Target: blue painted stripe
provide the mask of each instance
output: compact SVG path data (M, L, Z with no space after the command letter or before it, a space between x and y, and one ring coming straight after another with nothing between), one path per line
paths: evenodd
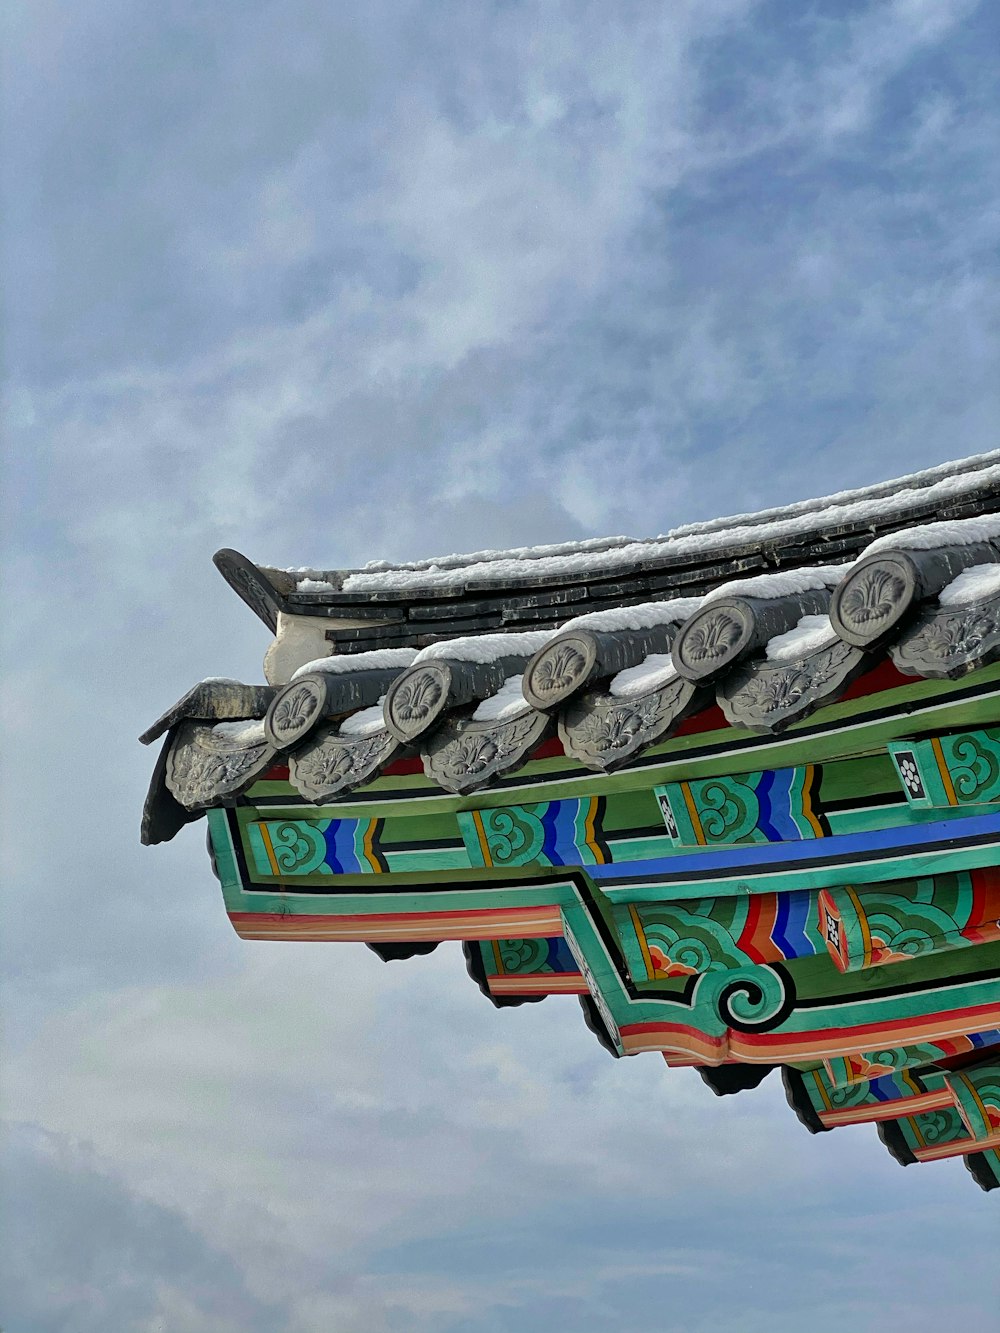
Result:
M580 811L581 801L575 798L557 802L556 827L558 842L559 864L579 864L580 858L576 845L577 819Z
M816 945L807 933L809 914L814 898L808 890L778 894L775 925L771 937L783 950L787 958L809 957L816 953Z
M337 821L336 843L338 859L347 873L357 873L361 868L355 846L355 837L358 821L351 819Z
M557 865L564 864L558 852L558 835L556 825L559 802L549 802L541 818L543 829L543 838L542 853L549 864Z
M887 1075L872 1080L869 1085L869 1093L875 1100L884 1102L902 1099L900 1092L893 1075Z
M773 820L774 810L774 802L772 798L772 792L777 774L774 770L763 771L756 789L756 795L758 803L758 813L757 826L765 835L769 842L777 842L782 841L782 835Z
M338 829L343 821L331 820L324 832L324 837L327 849L325 861L336 874L347 873L340 860L337 837Z
M771 793L771 803L770 807L772 822L779 831L781 838L790 841L802 841L802 832L791 814L791 792L797 776L796 769L785 769L775 774L776 781Z
M565 973L578 971L578 966L563 936L557 936L549 939L547 961L555 973Z
M739 845L731 848L706 850L679 856L589 867L589 873L597 880L622 883L652 877L674 880L715 870L731 874L779 869L788 862L820 864L837 859L858 856L928 851L939 845L945 847L965 839L1000 839L1000 812L960 819L835 835L825 839L806 840L792 844Z

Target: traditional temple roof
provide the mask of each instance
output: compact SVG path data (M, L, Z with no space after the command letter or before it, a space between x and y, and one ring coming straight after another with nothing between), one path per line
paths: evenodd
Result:
M287 623L307 612L325 627L328 612L346 610L342 593L312 591L312 572L277 607L269 687L209 679L197 685L142 735L146 744L184 723L171 751L168 785L189 810L234 796L284 756L293 786L314 803L334 800L371 781L406 753L419 752L426 776L447 792L467 792L495 783L552 735L585 767L605 773L637 759L682 720L716 702L731 723L773 735L806 717L882 659L911 675L954 678L994 660L1000 650L995 563L1000 557L1000 460L1000 453L966 461L955 474L925 473L913 484L846 493L789 515L741 516L731 528L706 525L659 542L625 544L625 540L442 560L431 564L322 576L334 586L369 577L376 587L348 594L357 600L400 595L408 580L421 580L406 595L427 595L433 578L448 584L420 620L393 624L408 645L362 651L340 626L318 639ZM594 582L572 585L573 606L599 601L602 609L571 616L540 589L578 562ZM236 570L274 582L275 574L226 550L215 558L228 579L247 597ZM505 621L512 599L519 622L532 610L547 628L466 632L473 622ZM497 593L486 611L484 571L502 569L515 595ZM652 566L674 567L656 600L635 600L649 592ZM604 580L607 559L627 554L614 584ZM688 546L683 581L670 547ZM836 549L837 562L812 563L823 546ZM901 526L918 511L933 521ZM640 562L633 553L638 547L658 552ZM692 541L703 559L694 567ZM323 642L326 655L309 656Z
M750 1087L781 1063L791 1104L812 1130L872 1119L899 1161L962 1154L984 1188L1000 1180L1000 1107L968 1135L1000 1050L1000 874L1000 706L1000 451L869 488L751 515L691 525L654 540L616 538L348 570L274 570L227 549L215 556L219 570L276 635L265 659L265 684L208 679L194 686L141 737L164 740L143 816L143 841L162 842L205 812L232 922L248 938L361 939L389 958L427 951L440 939L463 938L470 973L497 1005L564 993L580 995L588 1024L615 1055L658 1049L670 1063L696 1064L717 1093ZM948 1152L932 1144L924 1117L949 1117ZM856 996L835 979L856 971L868 979ZM961 1017L946 997L962 988ZM885 1067L873 1047L897 1052Z
M422 647L440 637L555 627L567 619L593 611L704 593L723 582L753 573L852 559L876 537L927 522L970 517L1000 506L1000 450L895 480L790 506L683 526L662 537L640 540L622 536L504 551L484 551L398 564L377 561L357 570L281 569L255 563L231 549L218 552L214 560L223 576L273 632L281 616L322 617L337 652L351 653L392 646Z

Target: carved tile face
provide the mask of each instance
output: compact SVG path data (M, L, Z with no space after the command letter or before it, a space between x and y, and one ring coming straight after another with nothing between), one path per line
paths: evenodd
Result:
M713 617L704 625L695 630L687 639L685 645L685 655L695 662L711 662L723 658L739 640L741 628L734 619L724 614L720 614Z
M265 721L265 729L270 740L279 749L288 749L307 737L322 719L326 701L326 685L321 678L307 676L282 688L271 703Z
M447 703L450 684L450 674L447 667L437 662L431 662L408 670L391 686L387 696L385 711L386 719L400 739L413 740L429 728L443 711Z
M903 580L888 569L876 566L864 573L847 591L841 601L841 613L845 620L856 625L865 625L872 622L879 623L887 619L902 597L904 590Z
M400 689L395 696L393 711L394 716L403 721L424 721L441 698L441 683L436 677L428 673L422 673Z
M571 693L585 684L595 661L595 651L592 643L581 636L573 636L554 642L540 651L528 666L525 675L525 694L541 707L549 707L566 699Z
M201 807L238 792L251 784L275 759L275 751L265 738L248 745L215 733L210 725L187 721L179 730L167 759L166 784L177 800L188 809Z
M542 694L549 694L567 687L580 675L584 666L584 658L573 646L568 644L561 646L550 655L542 660L533 676L534 687Z
M920 621L891 648L893 659L904 672L932 678L950 677L954 678L978 667L986 665L1000 657L1000 597L977 604L953 609L940 607L926 611Z
M835 591L830 614L835 627L846 641L860 647L872 645L893 629L920 596L916 571L907 557L901 554L875 558L855 569Z
M289 775L292 785L311 801L326 799L357 786L388 762L399 747L398 740L386 731L380 731L370 736L357 738L341 738L328 728L317 733L316 737L289 758Z
M470 790L522 763L549 725L546 715L533 711L504 722L490 724L448 721L432 736L423 752L425 771L447 790L461 792Z
M697 613L680 631L672 649L672 655L679 668L692 679L711 678L737 659L751 637L754 622L752 612L742 605L719 603Z

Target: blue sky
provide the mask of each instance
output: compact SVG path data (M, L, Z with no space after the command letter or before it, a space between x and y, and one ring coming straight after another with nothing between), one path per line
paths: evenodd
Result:
M7 11L4 140L6 327L4 885L9 1209L3 1325L14 1333L245 1333L615 1329L876 1330L906 1294L908 1329L995 1327L995 1212L955 1162L902 1173L864 1128L810 1139L772 1086L725 1101L651 1057L611 1062L567 1000L496 1013L469 983L456 948L388 967L360 948L240 944L229 930L196 826L165 849L138 847L138 814L152 759L132 738L205 674L259 680L267 635L210 568L212 550L230 544L270 563L333 565L614 532L653 535L678 523L800 499L995 447L998 410L998 8L985 1L602 3L226 3L35 0Z

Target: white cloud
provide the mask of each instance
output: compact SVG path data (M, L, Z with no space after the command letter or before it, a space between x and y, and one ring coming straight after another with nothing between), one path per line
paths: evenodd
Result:
M761 4L377 6L356 22L335 6L144 8L123 0L86 12L55 1L15 15L9 169L18 173L10 230L12 436L4 500L24 542L7 573L9 789L5 828L10 1110L55 1135L91 1143L116 1217L102 1244L127 1269L126 1221L146 1202L178 1246L211 1245L251 1318L272 1330L608 1328L630 1311L688 1328L796 1329L846 1317L825 1256L859 1288L849 1321L874 1329L887 1284L910 1289L917 1333L951 1309L971 1331L983 1314L961 1276L985 1265L978 1199L954 1164L901 1175L868 1133L806 1137L773 1089L717 1103L693 1076L648 1058L613 1063L597 1049L570 1001L495 1014L469 985L454 950L386 968L360 949L242 945L231 933L195 827L169 848L138 848L138 813L151 759L131 738L202 675L258 676L267 635L209 568L211 549L227 543L278 563L344 563L618 531L652 534L677 523L862 483L996 444L996 112L981 4L810 5L779 25ZM107 1327L226 1330L232 1319L143 1261L138 1313L107 1315ZM68 1152L46 1222L90 1198L79 1160Z

